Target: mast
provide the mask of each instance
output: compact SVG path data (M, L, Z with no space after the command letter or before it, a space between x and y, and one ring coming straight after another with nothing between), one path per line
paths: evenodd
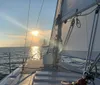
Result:
M61 27L62 29L62 24L61 20L62 12L62 0L58 0L57 4L58 4L60 5L57 6L61 5L60 6L60 8L58 16L55 17L57 17L56 20L56 24L54 24L58 26L57 33L55 36L56 38L55 39L55 43L56 45L54 47L54 63L53 61L54 66L58 66L57 65L59 58L59 54L58 56L59 52L59 46L62 40L61 37L62 33L61 35L62 31ZM57 8L56 11L57 13ZM59 3L61 3L61 4L60 4Z

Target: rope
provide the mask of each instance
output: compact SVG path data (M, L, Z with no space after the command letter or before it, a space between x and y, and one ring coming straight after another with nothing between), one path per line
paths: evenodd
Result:
M30 10L31 0L29 0L28 10L27 21L27 29L25 37L25 43L24 46L25 48L24 57L26 53L26 47L27 35L28 32L29 22ZM27 57L24 62L24 59L23 62L23 66L22 71L23 73L25 62L26 64Z
M27 23L27 29L28 31L29 24L29 20L30 10L31 0L29 0L29 2L28 12ZM42 3L39 13L37 21L36 26L37 27L40 17L41 12L43 7L44 1L44 0L42 2ZM26 58L24 62L23 60L23 64L22 73L24 69L24 68L27 58ZM26 32L25 44L25 48L26 46L27 34L27 30ZM32 38L33 40L33 37ZM32 40L31 39L31 41L32 41ZM31 43L32 45L32 42ZM25 56L25 53L24 54Z
M88 25L87 16L85 16L86 28L86 34L87 38L86 36L87 40L87 50L88 48Z
M38 25L41 13L44 3L44 0L42 2L42 3L39 13L36 24L36 28L37 28L37 24Z
M27 34L28 32L29 22L30 10L31 0L29 0L28 11L27 20L26 24L27 22L27 29L25 37L25 43L24 47L26 47ZM25 50L25 52L26 52L26 51Z
M79 14L76 16L86 16L94 12L97 8L98 7L95 8L91 11L87 13L83 14Z
M85 72L86 71L87 65L90 64L91 57L93 49L94 43L95 38L98 24L99 16L99 10L100 6L98 6L95 12L94 17L92 29L90 39L89 45L88 52L86 60ZM89 61L88 62L88 60L89 60Z
M36 23L36 27L37 29L38 25L41 13L43 8L44 2L44 0L43 0L41 6L37 19ZM33 35L31 41L30 46L32 46L32 45Z
M30 5L31 5L31 0L29 0L29 7L28 7L28 17L27 17L27 30L29 26ZM42 4L39 12L38 19L37 19L36 27L37 27L40 18L40 15L43 7L43 4L44 4L44 0L42 1ZM23 72L24 68L27 59L23 63L22 73ZM27 40L27 32L26 33L25 45L26 45L26 40ZM32 45L32 42L31 42L31 45ZM33 40L33 37L32 37ZM32 40L31 41L32 41Z
M91 72L95 66L96 69L96 73L94 74L97 74L97 66L96 65L100 59L100 53L99 53L96 58L93 64L91 64L89 71Z
M64 46L67 45L68 42L72 32L75 24L75 18L73 18L70 26L66 37L64 42ZM64 50L64 47L63 48Z
M76 26L79 28L81 28L81 22L78 17L77 15L76 20Z
M87 13L83 14L79 14L76 16L86 16L94 12L97 8L98 7L95 8L91 11ZM97 7L99 4L97 0L95 0L96 2Z

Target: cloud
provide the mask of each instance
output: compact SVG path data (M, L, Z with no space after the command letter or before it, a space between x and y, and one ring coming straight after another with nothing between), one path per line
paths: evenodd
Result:
M3 38L1 36L0 43L0 47L15 47L24 46L25 42L25 36L21 35L9 34L6 33L2 34Z
M49 38L51 34L51 30L40 30L40 35L42 35L46 38Z
M25 36L23 35L18 35L12 34L8 34L6 35L10 38L21 39L25 39Z
M18 40L8 40L10 41L6 40L0 40L0 47L20 47L24 46L24 41Z
M32 30L35 31L39 31L39 35L37 36L33 36L31 32L28 34L28 39L27 37L28 41L32 42L32 44L37 45L41 45L44 39L45 39L48 43L50 38L51 32L51 30Z
M24 35L10 34L4 33L5 35L6 38L7 36L7 41L6 39L2 40L0 40L0 47L15 47L24 46L25 42L25 36ZM48 43L50 38L51 32L51 30L37 30L39 31L39 35L37 36L32 36L31 32L28 33L26 42L26 46L34 45L38 45L38 46L42 45L44 38Z

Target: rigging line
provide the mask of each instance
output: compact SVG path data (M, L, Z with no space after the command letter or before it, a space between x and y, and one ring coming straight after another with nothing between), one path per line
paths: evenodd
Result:
M26 46L27 38L28 29L29 25L29 21L30 11L31 0L29 0L28 11L27 18L27 22L26 23L27 29L25 37L25 42L24 47L27 47ZM25 49L25 51L26 53L26 48ZM24 54L25 56L25 52Z
M96 14L94 14L93 24L91 33L90 40L89 44L88 51L86 58L86 62L85 69L85 72L87 67L89 60L88 62L89 59L88 58L90 55L90 51L91 47L92 37L94 29L93 30L95 22L96 17L95 19Z
M85 16L86 28L86 37L87 35L86 39L87 37L87 43L86 41L87 45L87 50L88 48L88 25L87 16Z
M40 17L42 10L44 4L44 0L42 2L42 3L39 13L36 24L36 29L37 27L37 26L39 22Z
M97 8L98 7L95 8L91 11L87 13L78 15L76 16L86 16L94 12ZM95 0L96 2L97 7L99 4L97 0Z
M92 44L93 35L94 29L93 30L95 22L96 17L95 19L96 14L94 14L93 24L91 33L89 45L88 50L87 56L86 57L86 61L85 70L86 72L87 66L89 64L89 60L88 57L90 57L91 53L90 55L90 51L92 51L91 47L93 46L91 46Z
M76 16L86 16L94 12L97 8L98 7L95 8L91 11L87 13L83 14L79 14Z
M70 26L66 37L64 42L64 46L67 45L68 42L72 33L75 23L75 18L73 18ZM64 47L63 48L64 50Z
M26 23L27 29L25 37L25 42L24 46L26 47L27 34L28 32L29 22L30 10L31 0L29 0L28 10L27 19Z
M91 71L96 65L100 59L100 53L99 53L96 58L93 64L91 65L90 70Z
M91 33L89 46L88 51L87 58L86 59L86 63L85 70L86 72L87 65L90 64L91 57L94 45L94 42L96 34L98 24L99 16L100 6L98 6L96 11L95 11L93 23L92 29Z
M26 49L27 37L28 32L29 22L30 10L31 0L29 0L28 9L28 11L26 23L27 28L25 38L25 43L24 45L25 49L24 47L25 51L24 49L25 53L24 51L24 57L26 53ZM26 57L25 61L23 59L23 66L22 70L23 72L25 62L26 62L27 58Z
M79 28L81 28L81 22L77 16L76 18L76 26Z
M36 24L36 28L37 28L39 21L42 10L44 4L44 0L43 0L41 5L40 9L37 20ZM30 44L31 47L32 45L33 36L32 36Z
M85 16L90 14L95 11L97 7L95 8L91 11L85 14L80 14L82 13L76 14L76 13L72 16ZM61 17L64 17L68 14L66 14ZM97 5L98 5L98 4L97 3Z
M98 14L97 17L96 23L93 36L93 41L91 45L92 45L90 53L90 57L89 62L90 62L92 51L95 38L97 29L99 17L99 6L96 11L96 14Z
M42 10L44 4L44 0L43 0L41 5L40 10L38 16L36 23L36 28L37 28L39 21ZM30 44L31 47L32 45L33 36L32 36Z

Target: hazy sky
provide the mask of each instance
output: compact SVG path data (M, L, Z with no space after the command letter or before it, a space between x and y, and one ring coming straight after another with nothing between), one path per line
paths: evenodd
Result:
M26 30L26 26L28 11L28 6L29 0L0 0L0 47L9 46L22 46L24 43L24 39ZM43 36L47 36L47 39L50 35L50 31L52 27L53 21L56 5L57 0L44 0L44 3L40 18L38 26L39 31L40 29L40 34L43 38ZM38 29L36 27L36 23L37 19L40 9L41 5L43 0L31 0L30 14L29 23L29 29L34 30ZM39 37L38 35L37 39L35 38L34 38L37 43ZM27 36L29 36L29 37L28 41L29 40L31 39L31 34Z

